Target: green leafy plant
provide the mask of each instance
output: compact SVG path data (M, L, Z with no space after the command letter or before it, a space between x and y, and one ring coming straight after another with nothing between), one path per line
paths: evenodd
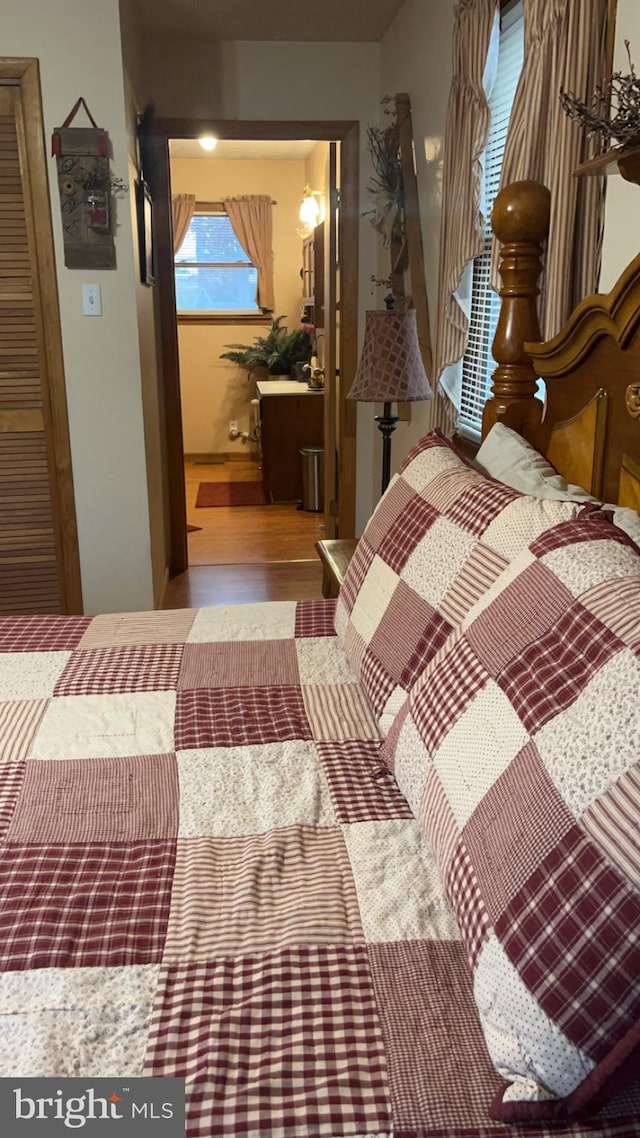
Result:
M229 360L250 372L260 368L266 368L273 374L285 375L290 373L298 362L309 362L312 352L312 339L307 329L303 327L290 330L282 326L283 316L275 317L267 336L256 336L252 345L234 344L224 345L230 350L221 354L220 358Z

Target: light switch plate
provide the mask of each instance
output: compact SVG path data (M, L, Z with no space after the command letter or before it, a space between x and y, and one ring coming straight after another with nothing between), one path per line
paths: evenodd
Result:
M102 316L101 292L99 284L82 284L82 311L84 316Z

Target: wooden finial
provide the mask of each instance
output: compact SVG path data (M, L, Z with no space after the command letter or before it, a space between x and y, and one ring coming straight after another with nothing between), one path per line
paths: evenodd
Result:
M548 232L550 213L550 192L544 185L533 181L519 181L505 187L496 197L491 216L493 232L502 244L499 267L502 283L500 291L501 309L491 353L498 364L492 375L492 397L484 407L482 437L499 421L521 433L524 427L534 426L541 420L542 404L536 397L537 375L531 360L524 348L524 343L540 341L540 329L537 311L538 281L541 270L541 246Z

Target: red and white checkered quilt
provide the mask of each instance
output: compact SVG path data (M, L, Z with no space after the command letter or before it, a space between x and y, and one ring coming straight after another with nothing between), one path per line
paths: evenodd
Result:
M491 1055L511 1086L494 1104L494 1117L521 1121L577 1114L640 1076L640 560L638 548L597 510L545 532L524 551L467 614L457 632L415 685L381 752L403 788L435 855L462 932L474 978L474 991Z
M256 1138L392 1138L507 1138L515 1129L489 1121L489 1104L501 1085L487 1054L476 1014L464 948L416 822L379 757L380 740L375 720L333 631L334 603L312 601L88 618L22 617L0 620L0 1076L184 1076L188 1087L188 1136L241 1135ZM522 1130L523 1135L567 1134L622 1138L640 1135L629 1102L617 1104L592 1123Z

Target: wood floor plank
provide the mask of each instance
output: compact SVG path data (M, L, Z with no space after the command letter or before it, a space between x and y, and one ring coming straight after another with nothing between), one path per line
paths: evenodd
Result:
M249 507L195 508L195 501L200 481L257 481L262 477L257 461L245 459L210 465L185 461L186 502L188 523L202 528L188 534L189 569L169 581L160 607L165 609L284 600L319 599L322 595L322 568L315 549L315 542L324 536L323 515L299 510L292 504Z

